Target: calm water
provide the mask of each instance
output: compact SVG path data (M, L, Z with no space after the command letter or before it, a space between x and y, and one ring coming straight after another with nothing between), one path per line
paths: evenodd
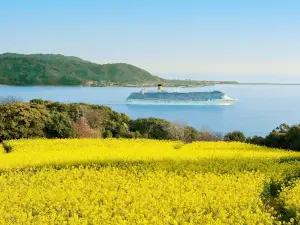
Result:
M10 95L22 98L23 102L35 98L41 98L47 100L66 102L82 102L109 106L119 112L123 112L127 114L132 118L147 117L157 117L167 119L174 122L178 122L193 126L200 130L207 130L223 133L234 130L239 130L248 135L264 135L282 123L286 123L291 124L300 123L300 86L250 86L228 85L219 85L219 86L200 88L184 88L180 90L184 92L193 91L219 90L226 93L231 97L241 99L232 106L129 106L125 105L126 98L131 92L140 90L140 88L94 87L26 87L0 86L0 97Z

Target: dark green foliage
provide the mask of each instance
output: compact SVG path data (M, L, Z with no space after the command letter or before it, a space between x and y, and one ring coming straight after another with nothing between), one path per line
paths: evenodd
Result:
M67 112L69 107L69 105L58 102L49 102L51 103L47 104L47 107L50 111L55 112L53 111L58 112Z
M171 124L170 122L163 119L153 118L143 118L135 120L129 122L129 126L131 131L136 132L136 131L140 132L141 135L146 138L157 139L174 139L174 138L171 131Z
M77 77L73 77L72 75L67 75L69 76L63 76L59 79L58 80L57 82L59 85L70 86L85 84L85 80Z
M273 131L267 135L265 139L265 144L270 147L279 148L288 148L288 143L286 141L286 134L284 133Z
M86 136L86 132L80 131L80 122L85 121L84 127L94 136L125 138L145 138L162 139L181 140L189 142L196 140L198 133L194 128L171 123L162 119L153 118L132 120L124 113L118 113L109 108L110 107L85 104L65 104L57 102L46 101L39 99L34 99L27 103L14 103L1 105L0 111L2 112L0 116L0 136L1 140L12 139L36 137L59 138L72 138L78 136L78 133ZM73 129L77 128L76 133Z
M0 141L7 139L31 138L36 137L43 137L44 135L45 122L49 121L50 115L45 106L41 105L20 103L13 103L9 104L0 105Z
M113 136L112 132L110 130L106 130L105 132L104 130L103 137L108 138L112 138Z
M290 127L289 126L285 124L281 124L280 126L273 130L266 136L265 140L265 144L270 147L281 148L288 148L288 144L286 141L286 134Z
M82 118L84 118L87 120L90 127L105 137L125 137L130 136L130 132L127 125L130 119L126 114L121 113L121 114L114 111L110 108L105 106L101 106L85 104L77 103L79 104L64 104L57 102L52 103L48 103L46 107L50 110L51 113L58 112L62 113L63 112L67 114L72 123L75 123Z
M293 150L300 151L300 125L289 126L286 124L281 124L280 126L273 130L264 138L255 136L251 138L248 138L246 142L259 145L264 145L270 147L285 149L289 149Z
M248 137L246 140L247 143L249 143L257 145L265 145L265 138L260 136L254 136L252 137Z
M32 99L31 101L30 99L30 103L37 104L43 104L47 102L42 99Z
M129 117L124 114L120 114L105 106L101 106L84 104L65 104L57 102L44 101L40 99L35 99L27 103L13 103L0 105L0 140L40 137L57 138L71 138L76 136L74 130L74 125L83 119L88 122L88 126L92 129L90 132L97 135L94 136L115 137L123 137L134 138L139 134L128 130Z
M125 114L120 114L107 107L106 107L104 108L103 109L104 114L103 119L103 130L107 132L110 131L108 134L108 136L109 138L111 134L113 136L111 137L116 137L118 138L126 136L130 132L128 127L129 117L125 116ZM106 136L105 132L103 135Z
M246 141L246 137L245 136L242 132L238 131L232 131L234 132L227 133L224 138L225 140L230 141L244 142Z
M72 138L76 137L75 133L72 126L72 122L70 118L67 113L61 112L56 112L52 114L51 117L50 121L46 123L45 132L46 137L49 138Z
M298 126L292 126L286 133L286 141L289 149L291 149L295 150L300 151L300 125L296 125Z

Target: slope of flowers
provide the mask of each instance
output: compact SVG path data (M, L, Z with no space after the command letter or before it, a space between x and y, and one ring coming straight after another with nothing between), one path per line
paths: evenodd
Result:
M261 197L267 195L270 181L283 182L287 177L291 179L298 176L300 169L300 153L283 151L239 143L211 142L201 142L189 144L174 141L136 140L121 139L89 140L72 140L28 140L8 141L4 142L4 146L9 153L0 150L0 224L250 224L275 224L279 222L272 208L267 206L265 200ZM297 184L294 189L286 188L282 197L286 203L286 207L292 207L299 211L297 201L299 189ZM297 220L297 214L290 216L291 221Z
M167 172L163 170L150 171L137 168L129 170L112 167L96 168L92 166L81 168L71 168L59 170L49 169L42 169L37 172L28 170L21 172L12 172L1 175L0 180L0 212L2 224L131 224L256 224L260 223L267 224L272 224L274 220L270 213L264 210L260 195L264 187L265 176L253 173L248 173L237 175L227 175L205 174L188 172L186 176L180 176L173 172Z
M281 195L282 200L284 201L287 212L291 217L295 217L299 224L300 222L300 179L299 179L289 187L286 187L283 191Z
M266 148L243 143L209 142L197 142L185 145L183 143L174 141L160 141L140 139L141 140L119 139L94 139L50 140L43 139L39 140L30 140L8 141L4 143L6 147L11 152L5 155L0 158L0 169L11 168L20 168L33 166L50 165L62 165L82 163L119 162L135 162L139 161L156 162L161 161L178 162L183 165L185 160L190 164L196 161L196 166L201 165L206 162L221 161L222 165L224 160L230 163L232 161L236 164L250 164L255 169L255 163L262 167L261 162L270 162L272 163L277 160L287 158L300 158L300 153L290 151L272 150Z

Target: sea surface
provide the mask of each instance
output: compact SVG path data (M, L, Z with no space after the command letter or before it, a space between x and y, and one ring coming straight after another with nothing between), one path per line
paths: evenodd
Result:
M216 86L193 88L181 88L180 92L199 91L208 91L219 90L228 94L229 97L238 98L238 102L231 106L130 106L125 104L126 98L131 92L140 91L141 88L113 87L32 87L0 86L0 97L13 96L20 98L24 101L28 101L35 98L68 103L73 102L79 102L110 106L114 110L128 114L132 119L148 117L154 117L163 118L175 122L192 126L199 130L225 133L230 131L237 130L243 131L247 136L260 135L265 135L282 123L286 123L290 125L300 123L300 86L251 85L216 85ZM147 88L151 90L156 88ZM168 89L174 90L173 87Z

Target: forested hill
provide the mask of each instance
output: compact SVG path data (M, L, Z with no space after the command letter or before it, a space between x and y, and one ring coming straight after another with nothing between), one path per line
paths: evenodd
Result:
M15 85L101 85L139 85L156 84L160 82L164 82L164 80L156 76L152 75L148 72L142 69L129 64L122 63L108 64L104 64L102 65L83 60L77 57L67 56L52 54L38 54L26 55L11 53L7 53L3 54L0 54L0 84Z

